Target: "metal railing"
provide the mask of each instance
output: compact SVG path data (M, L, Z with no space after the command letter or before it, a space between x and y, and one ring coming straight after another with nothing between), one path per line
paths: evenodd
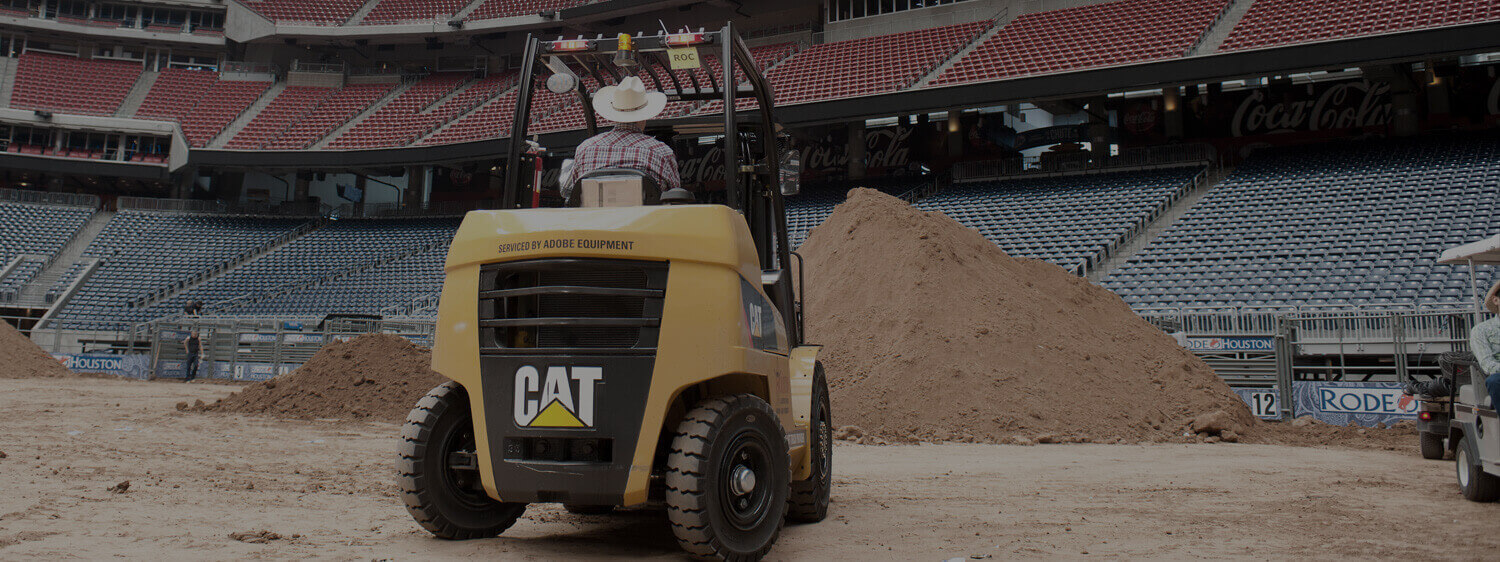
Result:
M100 208L101 200L98 196L89 194L61 193L56 193L5 188L0 188L0 201L34 204L42 204L85 207L90 208Z
M1186 144L1132 149L1126 150L1117 155L1109 156L1087 153L1009 158L1000 160L960 162L953 166L954 179L958 182L981 181L1023 175L1067 173L1096 170L1121 169L1196 164L1210 165L1217 160L1216 152L1212 146L1204 144Z
M345 73L347 68L344 63L309 63L298 60L293 60L290 71L295 72L316 73L337 74L341 75Z

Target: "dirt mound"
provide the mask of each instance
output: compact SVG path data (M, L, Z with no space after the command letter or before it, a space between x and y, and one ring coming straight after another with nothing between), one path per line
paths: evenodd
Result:
M854 425L868 438L892 441L943 440L994 442L1107 442L1180 439L1195 417L1223 410L1233 425L1245 430L1256 422L1244 404L1208 366L1130 310L1116 295L1040 260L1013 258L980 235L940 213L925 213L878 191L856 188L823 224L814 229L800 251L808 260L807 319L810 340L826 346L821 356L829 374L836 426Z
M0 321L0 378L16 379L62 377L77 376L7 322Z
M211 404L184 408L191 411L211 411L271 415L288 418L374 419L378 421L401 422L418 400L430 390L448 379L430 370L430 350L414 345L404 338L388 335L364 335L346 342L326 345L304 365L289 374L248 386L243 390Z

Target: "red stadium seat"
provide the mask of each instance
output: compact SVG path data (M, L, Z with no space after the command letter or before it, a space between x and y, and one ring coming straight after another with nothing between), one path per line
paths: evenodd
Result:
M1500 19L1500 4L1490 0L1324 0L1314 2L1296 0L1257 0L1220 47L1221 52L1393 32L1424 28L1455 25Z
M22 109L46 110L81 114L106 116L114 114L138 79L144 67L143 62L102 59L82 59L77 57L32 51L21 54L17 66L11 107Z
M1227 6L1228 0L1123 0L1081 7L1029 14L1018 17L949 68L930 85L939 85L994 80L1011 77L1181 57L1190 50Z

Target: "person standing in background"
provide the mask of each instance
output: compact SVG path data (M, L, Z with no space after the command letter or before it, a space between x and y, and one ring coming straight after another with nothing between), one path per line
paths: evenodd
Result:
M185 351L187 356L185 368L185 381L190 382L195 379L198 373L199 360L201 349L201 340L198 331L194 328L183 341Z

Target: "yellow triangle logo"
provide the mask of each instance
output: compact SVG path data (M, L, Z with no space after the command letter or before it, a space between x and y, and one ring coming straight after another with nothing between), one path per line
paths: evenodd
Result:
M558 400L553 400L547 407L542 410L528 427L571 427L580 428L587 427L575 415Z

